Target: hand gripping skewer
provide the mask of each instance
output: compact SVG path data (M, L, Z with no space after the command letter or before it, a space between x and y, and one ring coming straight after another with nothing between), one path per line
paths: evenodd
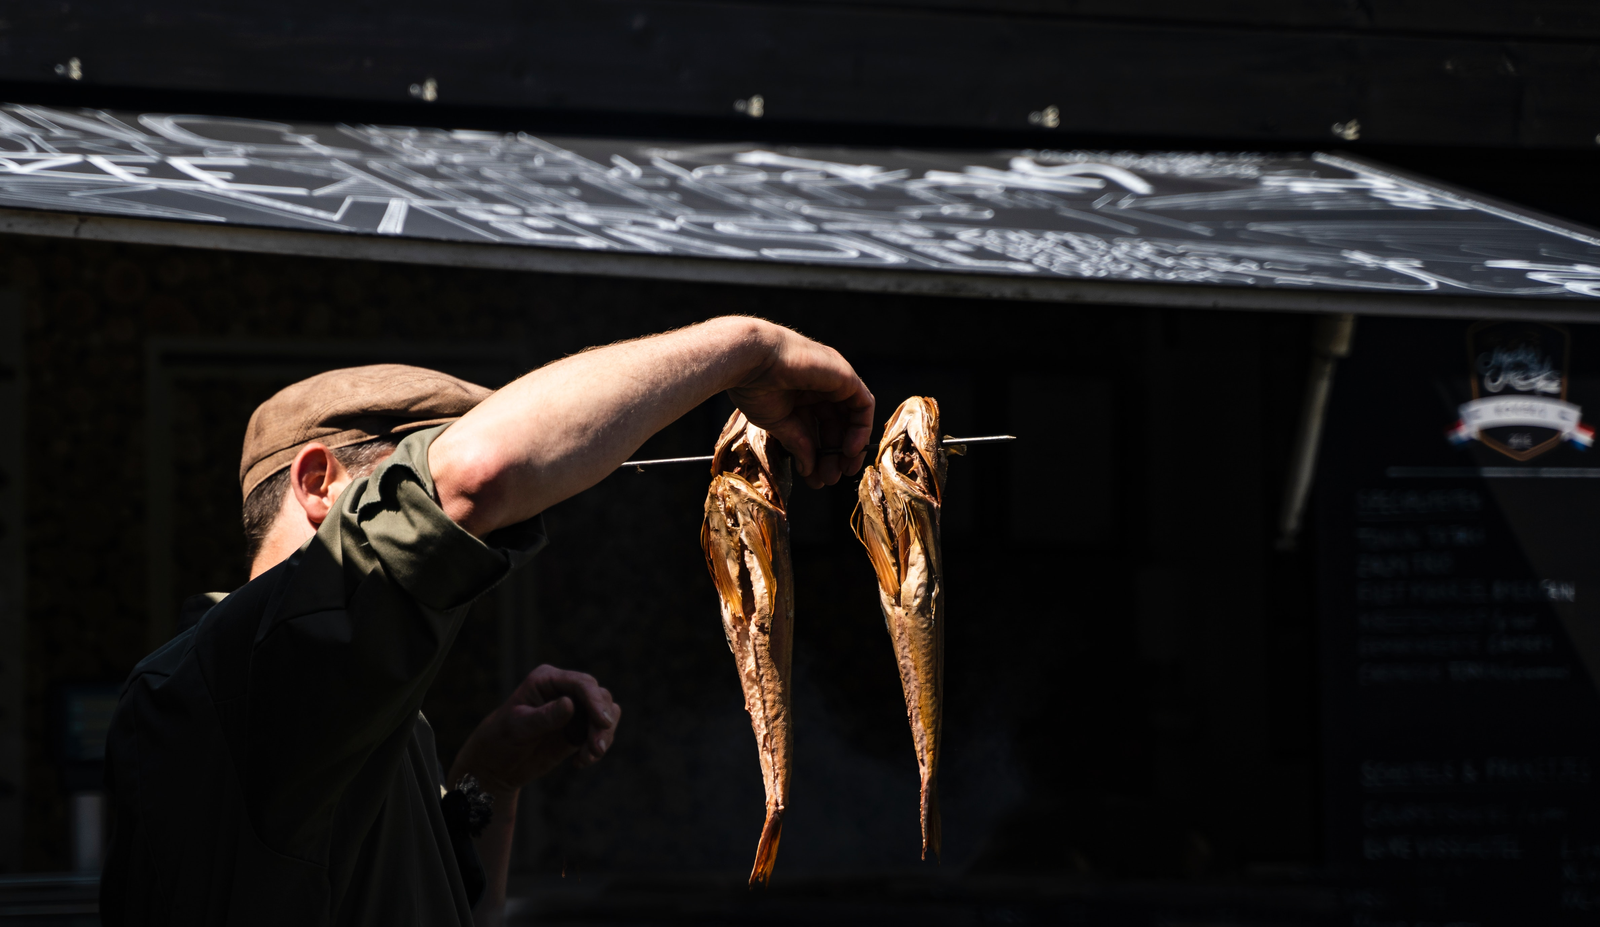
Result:
M971 437L946 437L941 441L941 445L959 455L964 453L966 446L971 445L1006 443L1017 440L1016 436L1006 435ZM624 461L619 468L633 467L642 472L645 467L680 464L709 463L713 460L713 455L700 456ZM843 452L838 448L825 448L820 451L820 455L837 455Z

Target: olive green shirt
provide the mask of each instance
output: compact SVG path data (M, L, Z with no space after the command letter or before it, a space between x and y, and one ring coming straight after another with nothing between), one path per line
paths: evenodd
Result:
M468 925L472 917L439 803L442 777L432 735L418 709L472 602L545 545L542 520L534 519L478 540L451 521L436 503L426 451L445 426L411 434L370 477L351 483L313 539L287 560L219 601L192 627L138 664L125 686L108 738L107 777L115 817L102 888L101 913L105 924L280 924Z

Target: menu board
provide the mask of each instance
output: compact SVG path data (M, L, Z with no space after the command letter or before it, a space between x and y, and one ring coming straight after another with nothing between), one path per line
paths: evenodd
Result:
M78 109L0 103L0 209L89 213L223 228L254 227L546 249L936 273L1407 295L1478 295L1588 303L1600 298L1600 236L1595 231L1475 198L1340 154L1065 151L929 151L569 137L422 127L273 122L224 116Z
M1337 372L1321 454L1316 519L1322 626L1325 828L1328 861L1346 884L1352 924L1399 926L1593 924L1600 915L1600 486L1600 451L1593 450L1592 420L1600 420L1600 330L1528 322L1361 319L1352 355Z

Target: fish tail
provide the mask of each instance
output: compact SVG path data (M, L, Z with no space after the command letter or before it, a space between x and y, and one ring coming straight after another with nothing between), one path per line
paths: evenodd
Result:
M933 779L923 782L921 807L922 811L922 859L926 860L930 849L937 858L941 855L942 832L941 817L936 784Z
M769 809L762 833L758 844L755 862L749 880L749 888L765 887L769 880L774 867L781 834L783 810L779 809Z

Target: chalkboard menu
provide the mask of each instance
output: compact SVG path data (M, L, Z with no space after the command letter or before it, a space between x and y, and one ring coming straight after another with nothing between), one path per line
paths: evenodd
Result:
M1496 205L1341 155L1053 150L951 152L555 137L404 126L290 124L219 116L103 111L0 104L0 208L85 213L225 228L239 226L547 249L933 273L1395 294L1496 296L1588 302L1600 297L1600 233Z
M1593 924L1600 915L1600 492L1600 452L1593 451L1589 417L1600 418L1600 330L1522 322L1458 322L1363 319L1352 356L1338 371L1322 452L1317 517L1323 623L1326 831L1329 862L1348 880L1353 923L1395 925Z

